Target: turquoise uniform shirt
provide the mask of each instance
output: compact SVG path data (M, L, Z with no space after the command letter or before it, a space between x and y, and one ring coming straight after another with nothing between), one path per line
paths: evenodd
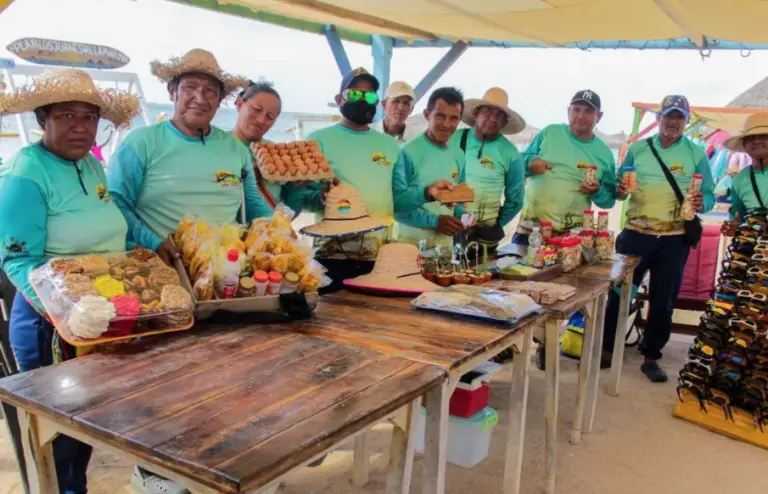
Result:
M768 175L765 168L756 168L752 165L740 171L733 179L730 196L732 201L730 214L733 220L737 212L742 220L745 216L747 210L761 207L751 182L750 173L750 169L754 169L755 180L759 194L763 204L768 205Z
M354 187L360 194L370 215L393 218L394 214L394 206L392 190L393 168L400 151L398 144L393 138L374 130L358 131L346 128L341 123L312 132L308 138L317 142L320 149L328 161L336 176L342 183ZM316 240L317 257L325 258L365 260L375 260L379 246L386 242L390 234L390 227L386 229L361 236L346 237L340 246L336 240ZM321 215L324 208L320 201L323 184L318 182L305 187L301 193L304 199L304 208L318 213L317 221L323 219Z
M453 243L453 237L436 232L440 215L454 215L454 211L436 202L427 203L415 209L404 203L403 199L410 187L422 191L437 180L447 180L457 184L464 181L465 163L465 156L458 147L452 146L441 147L430 140L426 135L422 134L403 146L395 166L393 178L393 188L396 225L396 239L401 242L417 244L421 240L426 240L429 248L439 245L450 247Z
M635 166L637 176L637 188L628 198L629 203L626 213L626 228L644 233L660 235L683 234L684 228L680 213L681 205L645 139L631 145L617 175L622 178L625 167ZM704 150L685 136L668 148L662 148L658 135L653 137L654 146L661 158L672 174L681 191L685 195L694 173L702 174L701 192L703 196L703 212L711 211L715 205L714 186L708 159Z
M115 253L126 251L127 224L107 190L105 173L96 158L90 155L76 162L65 160L49 152L37 143L25 147L0 168L0 239L2 246L0 257L2 268L16 288L38 308L42 307L29 282L29 272L52 257L79 255L91 253Z
M184 135L169 121L135 130L128 135L112 157L107 173L110 191L128 224L130 239L154 251L176 227L185 215L193 215L211 223L230 223L241 220L241 181L245 198L246 220L271 216L272 209L257 189L251 155L235 136L214 127L204 139Z
M466 162L466 182L475 192L475 202L467 204L467 211L475 215L479 225L492 225L498 222L503 227L513 220L521 210L525 194L525 176L521 156L515 145L502 135L491 141L481 141L476 138L473 129L468 129L465 158ZM460 144L464 130L458 130L451 139L451 145L460 151ZM504 196L503 205L500 199Z
M616 169L615 160L609 147L597 136L588 141L578 139L571 132L568 124L555 124L546 127L538 133L523 154L523 162L528 181L524 207L519 230L523 233L529 233L534 224L543 220L551 220L554 232L562 232L581 227L583 222L583 211L591 209L592 202L602 209L610 209L615 205L616 181ZM589 165L596 165L596 179L601 187L589 197L580 191L581 184L586 177ZM529 168L530 162L537 158L547 161L553 168L540 175L531 176Z

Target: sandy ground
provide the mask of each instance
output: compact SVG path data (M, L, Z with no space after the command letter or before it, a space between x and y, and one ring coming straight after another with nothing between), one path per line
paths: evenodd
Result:
M561 493L595 494L674 493L719 494L737 492L744 494L766 492L765 467L768 453L756 447L725 438L673 417L670 411L675 398L674 384L650 384L639 371L640 356L633 348L627 351L620 398L612 398L600 392L594 432L586 437L581 446L571 446L568 441L576 395L577 368L574 362L563 361L559 424L557 490ZM352 462L350 445L346 445L331 455L321 467L298 471L278 490L282 494L349 494L383 492L390 427L383 424L376 427L372 435L373 451L371 482L364 488L353 487L349 481ZM500 411L500 425L495 427L490 456L471 471L448 464L446 490L447 494L486 493L500 492L503 468L503 445L506 434L505 420L507 416L506 393L497 388L493 391L490 405ZM544 471L544 374L534 369L531 378L523 477L523 493L540 493ZM124 460L97 451L89 469L90 494L130 494L129 482L132 466ZM3 427L0 439L0 494L22 494L9 445ZM690 340L683 337L673 337L664 362L671 375L678 370ZM417 456L411 493L420 491L422 465L421 458Z

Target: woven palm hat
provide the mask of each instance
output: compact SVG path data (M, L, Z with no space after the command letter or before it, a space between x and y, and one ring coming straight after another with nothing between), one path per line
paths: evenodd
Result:
M342 184L331 188L326 197L324 217L319 223L303 228L300 232L306 235L319 238L334 237L343 237L376 231L386 228L393 223L392 218L386 217L371 216L357 190L353 187Z
M101 117L110 121L118 128L129 126L132 119L139 114L139 99L130 92L98 88L89 74L83 70L73 69L51 69L45 71L30 84L22 87L13 92L0 94L0 115L16 114L34 110L47 105L69 102L81 102L91 104L99 108Z
M479 99L467 99L465 103L462 121L471 127L475 125L476 121L475 114L477 109L484 106L488 106L500 109L506 113L507 117L507 124L500 132L505 135L512 135L521 132L525 129L526 123L524 119L516 112L509 107L509 100L507 92L500 88L496 87L492 87L486 91L483 97Z
M166 84L175 78L185 74L196 73L205 74L221 82L224 87L224 97L228 97L240 89L248 86L248 78L232 75L223 71L214 55L206 50L196 48L189 51L181 57L172 57L166 63L156 60L150 63L150 72Z
M764 135L768 134L768 112L762 112L750 115L745 120L742 130L738 135L730 137L724 142L724 146L731 150L744 152L743 141L745 137L756 135Z
M372 273L344 281L344 285L354 288L409 293L422 293L428 291L439 290L439 286L423 278L419 264L419 252L418 247L412 244L400 243L383 244L379 249Z

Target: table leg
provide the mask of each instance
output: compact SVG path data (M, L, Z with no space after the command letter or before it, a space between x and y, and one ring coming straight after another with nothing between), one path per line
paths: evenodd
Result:
M584 413L588 398L588 390L591 377L591 370L594 363L592 358L594 350L594 342L596 333L597 309L597 299L586 308L584 333L582 349L582 353L579 366L579 374L577 400L576 411L573 424L573 429L570 435L570 443L574 445L580 445L582 436L582 430L584 422Z
M590 378L588 382L586 409L583 419L582 428L582 432L586 434L590 433L593 429L597 403L597 399L599 388L600 370L603 340L605 315L607 299L607 293L603 293L597 300L597 311L595 311L594 334L594 348L592 354L592 362L590 368Z
M14 452L21 480L23 490L25 494L30 494L26 463L24 459L24 451L21 438L19 423L18 410L13 406L7 403L0 403L2 406L2 413L6 427Z
M366 430L358 434L354 439L354 447L352 484L359 487L365 486L369 481L370 458L369 445L369 438L370 430Z
M562 321L555 319L547 319L546 324L546 384L545 417L546 426L545 433L545 494L554 494L555 490L556 456L557 426L559 395L559 335Z
M631 304L632 282L632 273L630 273L621 285L620 301L615 341L613 351L611 368L606 389L607 394L613 396L619 396L619 391L620 379L622 370L626 336L628 331L629 309Z
M53 454L52 440L57 435L51 431L45 431L36 416L26 411L22 411L19 416L25 461L28 468L28 477L31 491L36 494L58 494L58 484Z
M504 478L503 494L519 494L520 490L523 458L529 383L529 369L533 339L533 333L529 331L523 343L523 347L519 354L515 356L512 366L512 377L510 389L508 434Z
M408 494L410 489L410 484L412 473L414 457L414 451L416 427L416 414L420 413L420 400L416 400L407 407L405 430L396 424L394 425L392 441L390 447L390 460L387 478L386 490L386 494Z
M426 425L425 436L423 494L443 494L445 489L445 480L448 430L450 388L447 380L426 393Z

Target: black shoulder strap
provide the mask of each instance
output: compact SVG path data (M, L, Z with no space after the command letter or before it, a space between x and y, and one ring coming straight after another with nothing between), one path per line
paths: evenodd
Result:
M661 158L654 146L652 140L654 138L647 138L646 141L650 149L657 161L674 192L680 204L682 205L684 201L684 197L677 183L666 165Z
M463 129L462 134L460 141L460 147L462 151L466 154L466 150L468 137L470 129L468 127L467 129Z
M750 168L750 177L753 190L759 204L762 209L765 209L765 206L761 198L759 190L757 186L754 170L754 169L751 165Z

